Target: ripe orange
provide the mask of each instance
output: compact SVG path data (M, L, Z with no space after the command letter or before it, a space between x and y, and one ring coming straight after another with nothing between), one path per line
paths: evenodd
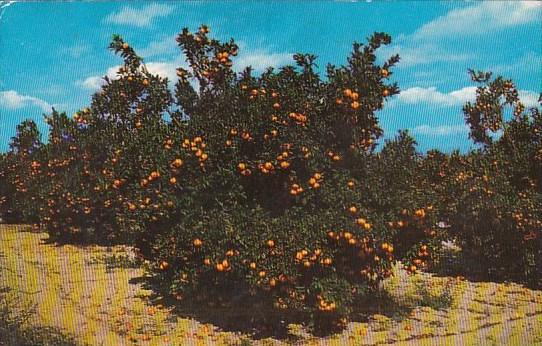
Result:
M173 177L169 179L170 184L175 185L177 183L177 179L174 177Z
M275 246L275 242L274 241L270 239L270 240L267 241L267 246L272 247L274 247Z
M160 264L160 266L159 266L161 270L166 270L169 266L168 262L164 261L163 260Z
M415 215L420 218L424 218L425 217L425 213L424 209L419 209L415 211Z
M195 247L199 247L204 243L198 238L196 238L197 239L194 239L193 244Z
M175 159L172 163L172 167L173 166L177 168L181 167L183 163L183 161L179 158Z

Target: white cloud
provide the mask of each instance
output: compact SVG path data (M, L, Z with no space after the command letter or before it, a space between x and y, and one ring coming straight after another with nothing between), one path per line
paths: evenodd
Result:
M233 68L237 71L241 71L248 66L250 66L256 71L260 72L264 71L268 67L280 67L293 62L292 58L293 54L289 53L271 53L263 51L254 51L243 54L240 54L238 58L234 60L234 64Z
M78 81L76 84L83 87L83 88L91 90L97 90L101 88L105 83L104 79L104 76L106 76L111 79L116 79L117 77L117 72L121 65L117 65L109 68L108 69L105 75L102 76L91 76L82 81Z
M383 55L387 56L388 55L399 54L401 59L399 66L403 67L440 62L456 62L467 61L475 56L473 53L462 53L450 52L443 48L432 42L427 42L419 43L414 46L409 46L410 42L405 45L401 45L397 44L392 46L386 46L381 49Z
M525 24L539 20L542 13L542 2L536 1L481 1L469 7L451 10L446 14L424 25L420 28L412 35L412 39L419 40L428 38L445 37L460 35L481 35L496 30L502 29L513 26Z
M6 8L14 4L17 1L0 1L0 20L5 12Z
M150 62L145 64L149 72L152 74L158 75L162 77L167 78L171 82L175 82L178 78L176 75L176 70L180 65L178 61L174 61L172 62Z
M473 5L452 10L444 15L425 24L413 33L409 35L400 35L396 41L400 43L382 48L383 54L400 54L402 63L398 67L403 67L440 62L456 62L467 61L475 57L474 52L464 52L452 51L438 42L445 39L457 40L467 36L482 35L499 30L539 21L542 15L542 2L536 1L475 1Z
M178 48L175 40L175 36L169 36L158 40L150 42L148 46L138 51L140 55L147 58L159 55L172 54L180 52L179 48Z
M403 103L410 104L426 103L444 106L452 106L461 105L466 102L475 99L476 93L476 87L472 86L473 87L465 87L461 89L447 93L443 93L439 91L434 87L425 88L417 87L413 87L400 92L397 98L398 101Z
M531 51L527 53L522 57L516 61L512 63L497 65L489 68L488 70L493 72L502 74L503 73L531 72L535 68L542 65L542 54Z
M519 92L518 90L519 97L522 103L527 107L537 107L541 105L538 101L540 94L538 94L532 91L524 90L520 90Z
M165 62L150 62L145 64L149 72L154 75L158 75L164 78L168 78L169 82L175 83L178 78L176 75L176 69L181 66L186 68L186 63L176 59L176 60ZM105 75L101 76L92 76L88 77L82 81L78 81L76 84L88 90L98 90L105 84L104 77L105 76L112 80L117 79L118 77L117 72L121 65L116 65L108 69Z
M447 136L464 134L469 132L469 127L464 124L459 125L444 125L434 126L424 125L418 126L410 130L413 134L433 136Z
M392 105L397 105L398 102L405 104L418 104L422 103L443 106L460 106L469 101L473 102L476 98L476 93L477 87L473 86L469 86L447 93L440 92L434 87L423 88L421 87L413 87L400 92L396 100L392 100ZM538 100L539 94L535 92L527 90L520 90L518 93L520 99L526 107L535 107L539 105Z
M44 111L51 111L52 105L41 99L34 97L20 94L14 90L0 92L0 103L4 108L11 109L17 109L22 108L28 106L36 106L40 108Z
M423 87L413 87L400 92L397 97L389 102L388 106L391 108L397 107L401 105L415 105L419 104L432 105L439 107L458 107L462 106L469 101L473 102L476 98L476 86L470 86L446 93L438 91L435 87L421 88ZM540 94L533 91L525 90L518 91L520 100L527 108L540 106L538 100ZM420 127L419 131L424 131L424 129Z
M174 7L161 3L154 3L139 9L137 9L130 7L124 7L118 13L113 13L106 17L105 22L123 25L130 25L138 27L148 27L155 18L164 17L172 13Z
M78 58L82 56L91 52L91 46L88 44L85 43L81 44L77 44L69 47L63 48L60 50L64 53L74 58Z

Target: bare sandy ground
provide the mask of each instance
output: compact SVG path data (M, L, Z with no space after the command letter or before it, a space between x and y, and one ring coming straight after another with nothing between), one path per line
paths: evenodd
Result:
M221 331L217 326L199 322L192 318L173 314L168 307L152 304L149 298L152 292L143 288L138 279L144 275L142 269L119 268L108 270L106 264L97 260L108 256L126 254L126 247L107 248L94 246L85 247L61 246L46 243L47 234L29 232L26 226L0 225L0 287L7 286L20 306L33 306L37 309L34 323L57 327L75 336L82 344L97 345L265 345L297 344L302 345L519 345L542 345L542 291L529 290L519 285L485 282L474 283L454 278L439 278L424 274L409 276L398 269L396 277L385 282L383 286L397 304L414 307L407 315L400 318L386 314L375 314L365 322L351 322L344 332L319 339L304 332L299 325L291 325L291 338L287 340L264 339L252 340L248 335ZM448 296L451 304L443 305L415 306L423 302L427 295L436 299Z

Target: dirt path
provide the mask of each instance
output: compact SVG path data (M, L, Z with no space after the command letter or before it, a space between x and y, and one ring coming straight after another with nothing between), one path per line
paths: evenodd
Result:
M76 336L81 342L93 345L236 345L255 343L247 337L239 334L219 331L215 326L172 315L165 307L151 305L148 298L151 292L130 280L143 276L141 269L119 269L107 270L105 263L94 263L100 256L126 253L122 247L111 248L95 247L55 246L44 242L47 234L24 231L24 227L0 225L0 286L9 286L21 305L33 304L37 307L36 323L58 327ZM542 345L542 291L532 291L515 284L474 283L448 278L437 278L426 275L407 277L402 273L384 285L397 302L405 305L414 304L421 299L418 290L423 286L436 297L449 293L451 305L445 308L418 307L411 311L407 318L392 318L375 314L368 323L352 322L343 333L325 338L313 338L300 331L297 344L324 345L377 345L381 344L412 345ZM264 345L279 345L287 342L268 339L255 342ZM292 334L297 329L293 325Z

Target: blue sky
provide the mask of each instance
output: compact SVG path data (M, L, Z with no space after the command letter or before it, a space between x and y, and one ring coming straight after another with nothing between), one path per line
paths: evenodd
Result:
M402 58L392 77L398 82L402 92L391 100L379 115L387 137L393 136L398 129L409 129L420 144L420 151L436 147L447 152L455 148L466 150L471 146L461 111L464 102L473 98L475 89L468 78L467 68L490 70L515 80L521 91L520 96L527 105L534 105L542 87L542 3L533 1L373 1L309 1L147 2L18 2L0 1L0 137L0 151L6 150L9 139L15 132L15 125L25 119L34 119L45 133L43 114L50 112L51 106L69 114L89 104L92 94L100 85L102 75L113 75L121 60L106 49L113 33L121 34L144 58L150 71L175 79L175 68L185 63L174 41L175 35L185 26L195 31L201 23L210 25L213 35L221 39L234 38L242 47L234 67L238 69L251 64L256 70L291 63L293 54L298 52L315 53L322 68L328 63L343 64L354 40L362 42L374 31L383 31L393 36L393 44L379 52L383 59L397 52Z

